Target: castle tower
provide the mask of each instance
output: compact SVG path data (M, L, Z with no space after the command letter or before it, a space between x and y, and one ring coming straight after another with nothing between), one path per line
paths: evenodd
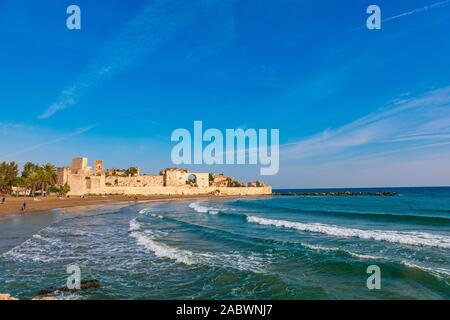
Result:
M87 163L88 159L84 157L80 158L75 158L72 160L71 173L74 174L85 174L85 172L87 168Z
M76 158L72 159L72 170L79 170L84 169L87 167L87 163L88 159L84 157L79 157L81 158Z

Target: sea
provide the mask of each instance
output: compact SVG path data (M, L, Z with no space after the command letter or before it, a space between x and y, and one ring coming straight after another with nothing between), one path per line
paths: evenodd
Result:
M72 275L70 265L79 268L81 280L97 279L102 288L52 294L63 299L204 299L299 299L303 300L352 299L450 299L450 187L427 188L336 189L318 190L275 190L275 192L328 192L332 191L377 192L382 191L397 192L399 196L272 196L249 198L219 198L135 203L127 202L110 205L57 209L45 212L0 217L0 291L22 299L27 299L39 296L39 291L64 287ZM368 285L375 269L379 271L379 288Z

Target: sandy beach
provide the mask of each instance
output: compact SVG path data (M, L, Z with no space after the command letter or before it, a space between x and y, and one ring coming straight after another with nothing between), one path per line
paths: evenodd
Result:
M57 197L51 196L43 198L36 198L37 200L31 197L6 197L6 200L4 204L0 204L0 215L17 214L21 214L22 212L21 208L24 202L26 202L26 209L25 214L29 213L61 208L67 208L71 207L95 205L110 204L124 202L135 202L135 196L117 195L110 195L105 197L99 196L86 196L85 198L75 197L65 198L61 199ZM173 195L169 196L161 195L153 195L149 196L137 196L137 201L142 202L147 201L170 200L194 199L211 198L230 198L230 196L222 196L200 195L193 196Z

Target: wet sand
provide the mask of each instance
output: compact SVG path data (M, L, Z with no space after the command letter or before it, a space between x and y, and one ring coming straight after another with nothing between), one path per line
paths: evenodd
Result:
M6 197L6 200L4 204L0 204L0 215L17 214L22 214L22 203L26 202L26 209L25 214L29 213L61 208L67 208L71 207L95 205L110 204L125 202L135 202L135 196L115 195L103 196L87 196L83 199L79 197L73 197L60 199L52 196L41 198L37 201L30 197ZM173 196L155 195L149 196L137 196L137 201L141 202L146 201L171 200L214 198L236 198L236 196L231 197L227 196L198 195L194 196L172 195Z

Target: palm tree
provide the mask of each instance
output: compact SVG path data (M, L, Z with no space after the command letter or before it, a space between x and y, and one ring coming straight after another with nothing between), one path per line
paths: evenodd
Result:
M41 188L43 194L47 195L49 187L55 185L57 181L57 176L56 169L54 165L50 163L46 164L40 168Z
M42 179L41 167L38 165L31 162L27 162L24 166L22 173L22 177L24 181L24 183L27 189L31 189L31 195L35 197L36 190L38 185Z
M26 180L27 188L30 189L31 187L31 195L34 197L36 193L37 187L40 181L41 181L41 177L39 171L37 170L33 172L32 172L27 176Z

